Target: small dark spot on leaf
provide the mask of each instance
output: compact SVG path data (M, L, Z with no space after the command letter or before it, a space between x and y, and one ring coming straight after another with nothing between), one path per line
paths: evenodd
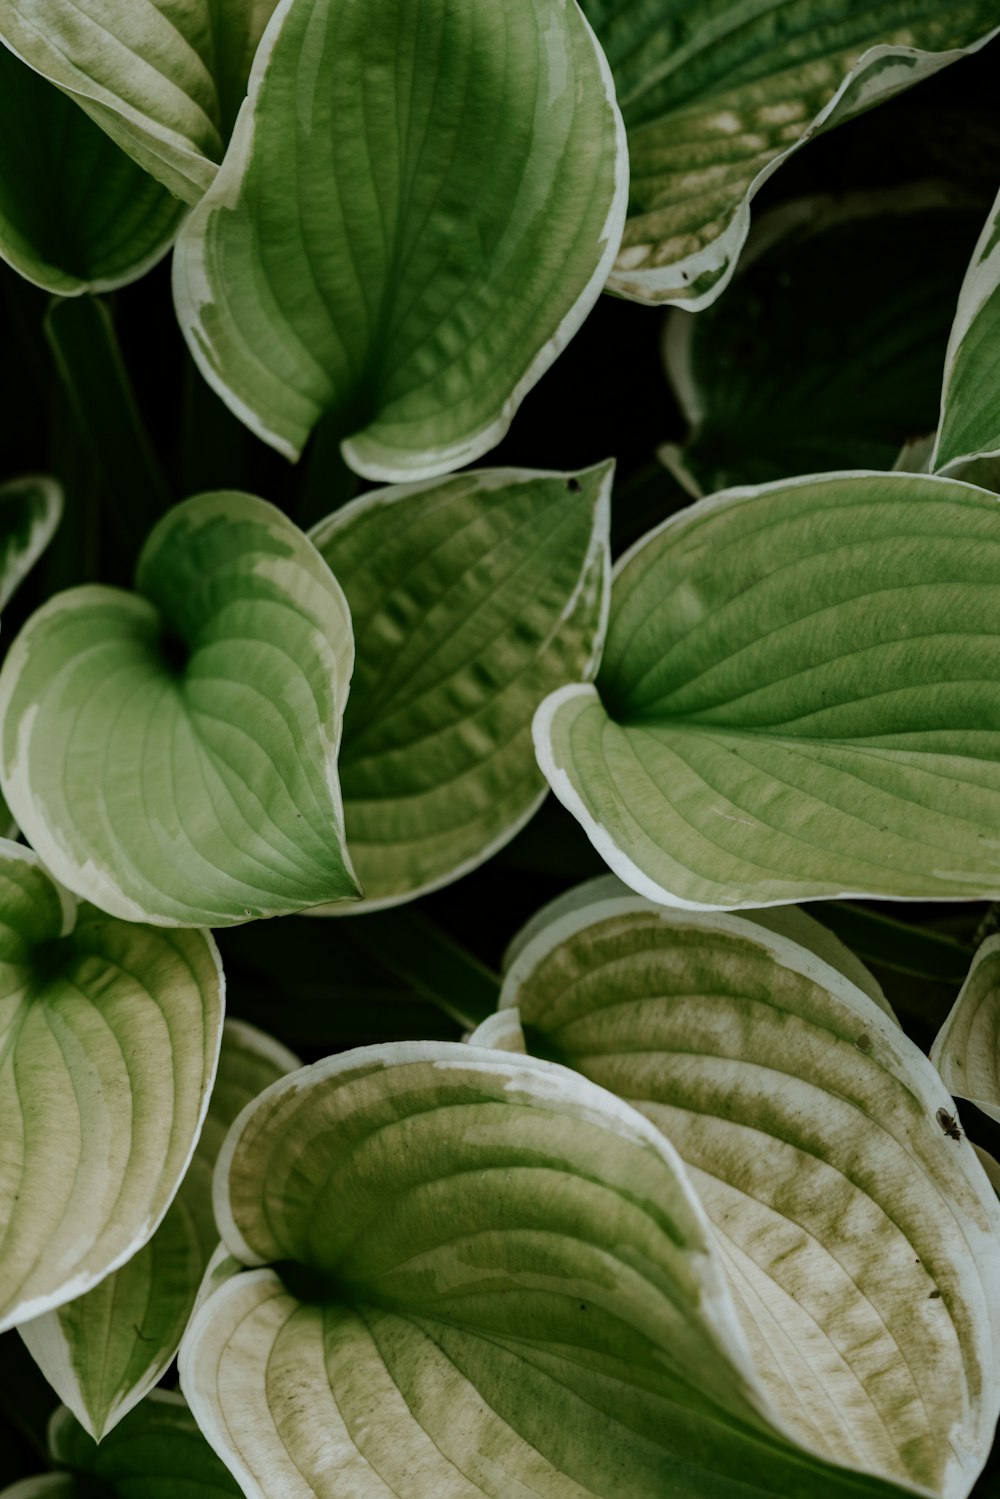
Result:
M936 1113L936 1120L947 1137L956 1140L961 1140L962 1135L957 1119L943 1108L939 1108Z
M569 478L566 482L566 489L571 493L580 493L581 487L579 480L575 478Z
M584 1301L579 1304L579 1309L585 1312L587 1309L587 1305Z
M870 1036L866 1031L862 1031L856 1039L855 1044L858 1050L868 1055L872 1049L872 1041Z
M941 1291L939 1289L935 1289L929 1293L929 1299L940 1299L941 1295Z

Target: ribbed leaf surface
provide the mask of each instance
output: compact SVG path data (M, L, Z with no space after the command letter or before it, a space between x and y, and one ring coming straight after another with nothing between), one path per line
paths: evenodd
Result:
M82 1294L136 1252L153 1234L182 1180L201 1128L217 1063L222 1028L223 982L216 948L205 932L164 932L119 922L86 905L80 907L47 876L29 851L4 841L0 850L0 1329L21 1323Z
M616 573L606 650L596 684L565 688L546 701L535 720L536 748L551 785L625 883L652 898L697 908L756 906L851 893L910 898L973 898L1000 893L1000 652L1000 505L995 496L954 481L901 474L824 476L718 495L689 508L639 542Z
M348 844L368 905L388 905L457 878L502 847L535 811L548 788L535 763L530 724L538 704L554 687L596 671L606 621L609 583L608 508L612 466L604 465L577 476L507 470L482 471L419 486L401 486L364 495L323 522L311 535L346 593L359 646L339 761Z
M434 476L469 462L498 443L520 401L576 330L601 290L618 245L625 211L626 147L606 62L573 0L507 0L503 6L471 6L464 0L383 0L375 20L368 0L283 0L258 51L249 96L220 175L181 233L175 263L175 298L181 325L204 375L235 412L264 440L295 457L320 416L328 412L351 466L371 478L401 480Z
M837 1496L893 1493L880 1482L839 1472L792 1446L775 1428L749 1368L710 1232L669 1145L640 1115L563 1068L469 1046L411 1044L363 1050L329 1059L276 1084L248 1112L222 1148L216 1180L216 1209L227 1246L246 1263L272 1265L226 1281L202 1306L181 1349L181 1380L202 1428L250 1496L289 1499L414 1495L630 1499L763 1493L798 1499L817 1492Z
M967 978L952 1009L934 1042L931 1055L947 1087L957 1097L969 1100L990 1117L1000 1121L1000 937L992 936L977 951Z
M0 42L66 92L121 148L179 198L195 202L214 178L242 98L257 45L276 0L186 0L182 6L166 0L0 0Z
M117 287L138 278L167 251L182 217L184 207L132 160L71 99L21 62L14 54L0 46L0 257L31 282L62 296Z
M212 1171L225 1133L242 1108L280 1076L299 1065L297 1059L272 1039L244 1023L230 1020L224 1029L218 1069L204 1125L186 1175L162 1223L148 1243L124 1265L83 1296L18 1328L20 1334L45 1376L91 1437L100 1442L161 1378L175 1356L218 1238L212 1211Z
M95 585L59 593L33 616L12 646L0 673L4 792L17 822L61 881L113 914L168 925L226 925L356 894L344 846L336 757L354 649L348 611L338 585L308 539L280 511L248 495L223 493L198 497L172 509L148 539L137 568L137 594Z
M993 392L996 368L1000 358L1000 195L993 206L972 255L959 298L947 354L938 436L929 466L938 471L978 457L990 457L1000 454L1000 420Z
M679 1150L711 1221L757 1367L774 1405L806 1449L946 1496L966 1495L988 1455L1000 1400L996 1340L1000 1317L1000 1209L968 1142L944 1131L951 1100L931 1065L888 1016L848 981L797 943L737 916L675 912L631 895L607 897L584 886L575 911L558 911L515 956L500 1003L517 1007L529 1046L572 1067L639 1108Z
M677 301L693 310L714 300L728 282L748 231L752 196L784 160L812 137L916 83L983 44L997 28L996 8L985 0L882 0L862 6L851 0L662 0L584 0L584 7L608 55L628 132L632 196L621 251L609 285L620 294L645 302Z

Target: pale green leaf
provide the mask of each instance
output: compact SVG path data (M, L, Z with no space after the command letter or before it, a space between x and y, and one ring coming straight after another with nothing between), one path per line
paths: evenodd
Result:
M16 1325L82 1294L133 1255L152 1236L184 1176L204 1120L219 1053L224 987L217 951L207 932L161 932L121 922L74 900L51 880L30 850L0 842L0 1272L0 1329Z
M62 515L63 499L61 488L55 480L41 476L26 476L0 485L0 610L4 607L50 542Z
M938 432L930 467L935 470L948 470L972 459L1000 455L1000 418L995 397L995 375L1000 356L1000 194L993 205L974 250L961 289L947 353Z
M969 1100L991 1118L1000 1121L1000 934L986 940L976 952L967 978L931 1049L931 1058L938 1068L946 1086L954 1096Z
M69 98L0 45L0 257L31 282L61 296L109 289L139 278L167 252L183 213L183 205L137 165Z
M675 301L695 311L715 300L730 279L749 229L751 200L771 174L808 140L904 90L978 48L996 34L997 12L990 0L888 0L863 6L852 0L703 0L695 7L686 0L582 0L610 61L628 134L632 197L621 250L609 286L622 296L645 302Z
M339 761L347 841L366 899L352 911L396 903L456 879L491 856L531 817L548 790L532 753L531 720L538 705L557 685L596 672L606 623L610 567L608 532L612 464L574 475L498 469L367 493L314 528L313 539L346 593L359 646Z
M186 0L182 6L161 0L23 0L0 0L0 42L71 97L131 158L178 197L194 203L214 179L245 91L254 54L276 0Z
M211 1176L224 1135L242 1108L280 1076L298 1066L299 1060L273 1039L242 1022L228 1020L224 1030L218 1070L201 1135L182 1184L155 1234L138 1253L84 1296L19 1327L20 1335L48 1380L86 1431L98 1442L133 1408L167 1371L193 1311L218 1240L212 1209Z
M231 1279L203 1304L181 1348L181 1380L200 1425L249 1496L271 1499L337 1499L343 1495L586 1499L734 1498L749 1491L799 1499L815 1495L890 1494L885 1484L838 1471L791 1445L775 1423L749 1366L713 1238L671 1146L642 1116L582 1078L531 1058L446 1043L369 1048L328 1059L276 1084L242 1117L222 1148L216 1178L216 1211L227 1247L254 1270Z
M835 969L853 985L859 988L893 1019L893 1013L880 984L864 964L830 929L795 905L743 911L744 917L796 943ZM517 932L504 953L503 968L505 973L517 963L521 953L539 934L548 930L556 920L595 905L604 900L627 896L632 893L627 885L615 875L607 874L573 887L543 907Z
M352 468L374 479L403 480L434 476L474 460L500 440L517 406L583 321L603 286L617 248L625 211L626 145L607 64L573 0L508 0L501 6L430 0L417 9L403 0L382 0L375 25L367 0L281 0L256 57L246 108L218 178L183 228L173 265L178 317L202 374L257 435L294 459L319 418L326 412Z
M150 535L139 561L135 594L95 584L58 594L33 616L12 645L0 673L4 793L19 825L60 881L115 915L165 925L226 925L355 895L356 887L344 844L336 758L353 653L349 613L340 588L312 544L280 511L248 495L224 493L197 497L171 510Z
M996 1333L1000 1330L1000 1208L967 1141L948 1136L939 1119L951 1102L931 1064L884 1012L834 969L795 942L736 915L675 912L629 893L584 900L586 886L574 911L559 908L520 951L507 975L500 1006L516 1007L530 1049L564 1063L633 1104L663 1131L682 1156L713 1226L756 1367L775 1408L803 1446L819 1455L947 1496L965 1496L988 1455L1000 1402Z
M241 1489L206 1442L181 1396L168 1392L155 1390L98 1445L82 1429L65 1407L56 1411L49 1426L49 1443L52 1458L77 1478L81 1498L125 1499L239 1499Z
M693 476L697 494L829 469L891 468L904 438L935 426L944 358L956 297L982 211L944 185L929 183L843 195L796 199L764 214L754 226L736 277L723 300L695 315L676 307L669 315L664 342L666 368L690 429L678 454L660 450L664 463Z
M544 703L535 718L536 751L551 785L616 873L641 895L694 909L760 906L849 894L916 899L971 899L1000 894L1000 650L1000 506L995 496L954 481L899 473L825 475L724 493L695 504L643 538L618 565L607 642L597 682L564 688Z

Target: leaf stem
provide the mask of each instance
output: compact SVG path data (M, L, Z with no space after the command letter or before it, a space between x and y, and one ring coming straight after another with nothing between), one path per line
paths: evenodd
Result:
M45 331L77 422L95 454L102 471L109 529L118 534L132 559L137 555L149 529L173 503L173 495L156 456L133 392L108 307L93 297L53 300L45 319Z

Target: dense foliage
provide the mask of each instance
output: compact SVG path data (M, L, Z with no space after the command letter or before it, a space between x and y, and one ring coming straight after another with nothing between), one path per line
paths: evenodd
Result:
M1000 15L982 0L502 0L0 0L0 308L8 367L0 465L0 1498L527 1499L965 1498L1000 1493L1000 1135L1000 123L994 85Z

